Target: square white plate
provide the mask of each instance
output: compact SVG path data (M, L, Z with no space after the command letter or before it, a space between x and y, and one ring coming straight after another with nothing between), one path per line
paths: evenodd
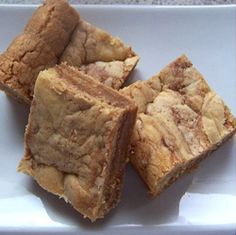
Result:
M142 182L130 166L127 171L121 203L104 219L93 224L84 219L62 200L44 191L28 177L15 171L23 153L23 135L25 126L27 122L28 108L17 103L0 92L0 125L0 232L9 234L29 232L34 234L49 233L90 234L94 233L101 234L160 234L236 234L236 138L231 140L215 152L211 157L201 164L200 168L191 174L182 178L169 188L159 197L152 200L149 196ZM140 55L141 59L132 77L133 80L146 79L155 74L164 66L181 54L186 53L216 92L222 97L236 115L236 6L200 7L171 7L107 6L78 6L82 17L112 33L119 36L127 43ZM0 51L3 51L15 36L20 33L36 6L8 6L0 5Z

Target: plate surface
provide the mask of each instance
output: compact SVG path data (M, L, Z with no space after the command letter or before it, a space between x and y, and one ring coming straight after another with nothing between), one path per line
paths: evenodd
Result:
M28 232L33 234L52 233L89 234L93 233L102 234L119 234L123 232L127 234L190 234L224 234L235 234L236 226L236 137L225 144L200 165L198 169L191 174L180 179L160 196L154 199L150 198L142 182L130 166L127 167L124 189L120 204L103 220L92 224L84 219L62 200L44 191L28 177L15 171L23 153L23 136L29 110L24 106L17 103L0 92L0 126L0 232L9 234L17 232L24 234ZM130 80L146 79L158 72L161 68L183 53L187 55L204 76L210 85L224 100L235 115L236 111L236 6L206 7L170 7L106 6L78 6L81 16L90 22L121 38L132 47L140 55L141 59ZM8 6L0 5L0 52L4 51L7 46L15 36L21 32L25 24L36 6Z

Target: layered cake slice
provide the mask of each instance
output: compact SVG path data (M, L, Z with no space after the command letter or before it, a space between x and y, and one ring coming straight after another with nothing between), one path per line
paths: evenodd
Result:
M39 72L44 69L55 65L58 61L65 48L69 42L72 34L78 22L79 15L66 1L62 0L55 1L51 0L46 0L44 4L37 9L27 24L23 33L12 42L4 53L0 55L0 88L16 98L25 102L30 103L33 96L34 84Z
M81 70L95 78L101 82L115 89L119 89L127 79L129 74L133 70L137 63L140 58L132 51L131 47L125 45L120 39L109 34L103 30L90 24L84 20L80 19L78 24L72 36L72 38L69 44L61 57L60 61L64 61L73 66L80 67Z
M138 106L138 115L131 143L131 151L130 158L132 163L137 170L149 189L151 194L155 196L190 169L195 167L204 158L235 133L236 127L236 121L229 109L219 97L210 88L202 76L192 64L187 57L183 55L167 66L157 75L146 81L139 81L122 90L121 92L134 100Z
M102 218L107 213L118 203L120 196L127 151L136 118L137 108L134 102L110 88L96 81L92 78L77 70L64 64L52 68L41 72L36 81L34 97L31 107L28 124L25 135L25 155L19 166L18 170L32 176L38 183L42 187L48 191L61 197L72 204L72 206L86 217L93 221L98 218Z

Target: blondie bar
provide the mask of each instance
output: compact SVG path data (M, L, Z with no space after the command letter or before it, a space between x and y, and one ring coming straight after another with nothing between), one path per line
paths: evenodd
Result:
M167 66L157 75L146 81L139 81L120 91L134 100L138 106L138 116L131 143L130 159L149 189L151 194L155 196L186 172L193 168L204 158L235 133L236 127L236 123L235 119L225 104L210 88L202 76L192 64L187 57L183 55Z
M135 122L136 118L137 108L133 101L120 94L116 91L104 85L72 67L63 64L41 72L36 82L34 98L32 102L29 120L25 135L25 155L19 166L18 170L30 175L46 190L63 198L67 201L71 203L74 208L93 221L104 216L112 208L118 203L120 196L127 151Z

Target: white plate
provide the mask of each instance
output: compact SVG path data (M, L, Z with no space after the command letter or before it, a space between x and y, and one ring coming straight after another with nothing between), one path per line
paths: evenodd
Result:
M236 229L236 149L235 138L224 145L202 164L199 169L190 175L184 177L169 188L159 197L153 200L150 199L143 184L132 168L128 167L121 203L105 219L93 224L84 219L62 200L44 191L28 177L15 171L23 153L23 133L27 121L28 109L7 97L1 91L0 96L0 121L1 125L0 138L0 232L11 234L16 232L23 233L65 233L76 234L80 233L115 234L125 233L132 234L191 234L226 234L233 234ZM206 7L170 7L106 6L79 6L78 8L84 18L118 36L131 45L141 58L137 68L133 75L133 80L146 79L157 72L165 65L183 53L187 54L215 91L222 97L236 115L236 10L236 6ZM1 6L0 8L0 51L4 50L13 38L22 31L24 25L36 6Z

